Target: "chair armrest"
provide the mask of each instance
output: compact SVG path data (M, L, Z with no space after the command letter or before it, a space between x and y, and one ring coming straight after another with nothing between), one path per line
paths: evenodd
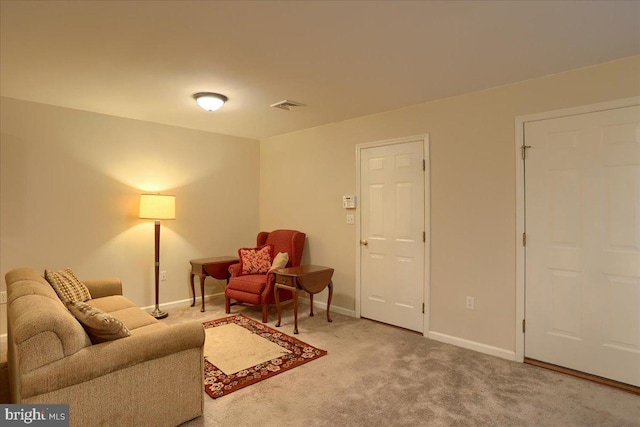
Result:
M271 270L266 273L266 285L261 295L261 299L263 303L271 303L271 299L275 303L274 291L275 293L275 280L276 276L273 270Z
M91 295L92 299L115 295L122 295L122 283L120 278L105 278L101 279L97 279L89 280L82 281L88 289Z
M202 357L205 337L204 328L200 322L194 321L186 323L168 326L159 330L107 342L86 347L72 355L24 374L21 389L22 398L38 395L67 387L84 382L142 363L194 348L200 348L200 357Z
M228 270L231 276L231 277L235 277L240 276L241 270L241 265L240 263L236 263L229 266Z

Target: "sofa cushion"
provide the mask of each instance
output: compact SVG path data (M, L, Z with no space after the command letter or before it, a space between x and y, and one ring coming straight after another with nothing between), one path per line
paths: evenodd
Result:
M82 301L75 301L77 302L68 303L67 307L83 326L87 332L93 344L96 344L130 336L131 334L127 327L119 320L105 312Z
M55 291L62 302L66 304L70 302L84 301L88 301L91 297L89 290L82 282L80 282L71 269L67 268L66 269L56 272L45 270L45 277Z
M137 307L131 307L109 313L126 325L133 334L139 328L154 324L161 323L147 312Z
M159 324L166 326L153 317L147 312L141 309L125 297L118 295L89 300L87 304L102 310L122 322L134 336L139 328L154 324Z
M252 274L263 274L268 272L271 266L273 258L273 245L268 244L255 248L240 248L238 251L238 256L240 260L241 268L241 275Z
M132 301L125 297L120 295L115 295L89 300L87 303L99 309L108 313L113 314L114 312L128 308L138 308Z

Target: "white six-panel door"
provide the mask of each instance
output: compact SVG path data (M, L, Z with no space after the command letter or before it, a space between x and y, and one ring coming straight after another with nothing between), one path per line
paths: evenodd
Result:
M362 149L360 153L360 169L361 215L360 282L361 316L409 329L423 332L423 321L425 244L423 234L425 230L424 145L422 140Z
M525 316L526 320L525 357L567 367L640 387L640 107L636 106L525 123L525 145L529 146L525 163L525 221L526 233Z

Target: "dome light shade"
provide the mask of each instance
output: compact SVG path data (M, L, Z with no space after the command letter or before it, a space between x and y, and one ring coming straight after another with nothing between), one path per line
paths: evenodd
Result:
M222 107L223 105L228 99L226 96L220 94L207 92L201 92L193 95L199 106L205 110L210 111L215 111Z

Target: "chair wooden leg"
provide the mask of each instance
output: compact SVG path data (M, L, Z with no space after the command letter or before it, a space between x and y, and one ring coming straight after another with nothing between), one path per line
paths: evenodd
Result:
M225 298L225 312L226 314L230 314L230 298L226 297Z
M267 323L268 321L268 306L267 304L263 304L262 307L262 321L263 323Z

